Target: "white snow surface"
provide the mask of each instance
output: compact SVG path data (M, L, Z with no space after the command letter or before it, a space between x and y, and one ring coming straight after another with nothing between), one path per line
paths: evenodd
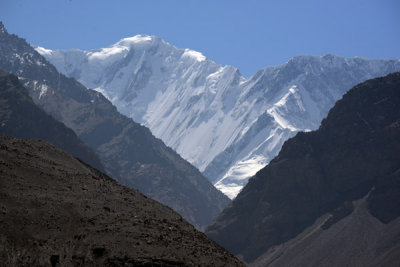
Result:
M153 134L162 140L195 166L219 189L233 199L241 189L254 174L276 156L285 141L299 131L310 131L318 128L322 120L337 100L351 87L365 80L400 70L400 63L399 59L387 60L371 60L359 58L345 58L332 55L320 56L297 56L282 65L261 70L249 78L243 77L236 67L219 65L205 57L201 53L188 49L179 49L155 36L139 35L130 38L126 38L107 48L86 51L74 49L70 50L50 50L39 47L35 49L49 60L61 72L76 79L86 86L104 94L118 109L121 113L150 128Z

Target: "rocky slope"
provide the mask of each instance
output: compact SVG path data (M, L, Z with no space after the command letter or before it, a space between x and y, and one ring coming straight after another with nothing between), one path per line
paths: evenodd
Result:
M41 140L29 141L0 136L0 194L1 198L0 209L0 250L1 266L199 266L243 266L237 259L197 230L174 211L132 189L125 187L103 174L63 151Z
M102 93L124 114L149 127L153 134L175 150L184 158L196 166L219 189L230 197L234 198L250 177L267 164L279 151L284 141L293 136L296 132L316 129L336 101L351 87L364 80L385 75L400 70L400 60L371 60L359 58L345 58L332 55L320 56L298 56L282 65L261 70L249 78L243 77L236 68L229 66L223 67L204 57L201 53L187 49L179 49L154 36L140 35L123 39L110 47L87 51L79 50L49 50L42 48L36 49L56 66L59 71Z
M171 149L165 146L161 140L155 138L148 129L134 122L130 119L120 114L112 104L98 92L88 89L76 81L61 74L43 57L21 38L8 34L3 25L0 23L0 68L16 75L27 89L34 102L55 118L73 130L88 145L99 155L108 174L122 183L137 189L146 195L172 208L201 230L211 222L228 203L229 199L214 187L198 170L183 159Z
M207 234L233 253L240 256L247 262L252 262L262 255L261 263L268 262L272 265L282 263L307 262L307 266L320 266L320 264L338 266L348 263L352 266L382 265L388 259L387 266L396 266L394 259L400 257L400 226L399 222L400 186L400 73L395 73L383 78L374 79L358 85L349 91L334 107L317 131L299 134L285 142L278 156L266 167L257 173L238 196L207 229ZM349 249L345 254L335 257L345 248ZM373 255L368 254L367 251L374 251ZM376 261L370 261L372 256Z
M25 139L40 139L45 140L53 144L79 158L99 170L105 170L96 153L92 151L89 147L80 140L72 130L46 113L35 104L30 97L26 89L21 85L16 76L0 71L0 134Z
M400 228L400 217L386 224L382 223L369 212L367 208L367 202L365 198L354 202L354 211L348 216L327 229L322 227L329 219L329 215L321 217L312 225L295 238L288 241L269 250L250 265L255 267L276 266L344 266L398 266L398 260L400 256L400 246L399 242Z

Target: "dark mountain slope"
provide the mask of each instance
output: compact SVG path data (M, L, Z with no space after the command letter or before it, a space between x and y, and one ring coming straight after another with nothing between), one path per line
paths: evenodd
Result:
M96 153L92 151L89 147L80 140L73 131L46 113L35 104L30 97L26 89L19 83L18 78L13 75L0 71L0 134L25 139L40 139L45 140L61 148L86 162L92 166L100 170L105 170Z
M270 249L249 266L251 266L322 266L398 266L400 255L400 244L399 240L400 232L400 217L386 224L382 223L376 218L371 215L367 208L367 200L364 198L354 202L354 211L348 216L337 222L327 229L323 226L329 218L329 213L321 217L310 227L294 238L282 244Z
M61 74L29 45L22 39L14 35L9 35L1 23L0 28L0 68L17 75L29 91L33 100L47 112L75 131L76 134L98 154L102 161L108 174L124 184L138 189L146 195L157 200L179 212L185 218L197 227L202 229L213 220L230 200L219 191L195 168L153 136L148 129L136 123L119 113L113 105L99 93L86 88L74 80L67 78Z
M122 186L112 179L87 165L61 150L43 141L26 141L0 136L0 249L1 266L195 266L241 266L242 264L232 255L210 240L202 233L197 230L174 211L132 189Z
M300 133L286 142L278 156L266 167L258 172L230 206L226 208L213 224L208 227L207 234L235 254L241 256L249 263L275 246L296 238L308 227L312 226L316 220L327 213L331 214L322 224L321 228L327 231L354 211L353 201L365 198L365 205L369 215L374 218L377 224L389 224L400 215L400 184L398 174L400 170L400 72L386 77L370 80L351 89L334 107L317 131L306 133ZM368 258L361 251L352 255L359 261L360 266L368 262ZM396 247L395 255L400 256L398 237L394 242L388 244L386 251ZM330 239L323 239L318 241L327 244L332 243L343 237L345 231ZM309 265L313 265L312 261L324 256L314 251L313 258L309 258ZM396 222L394 231L399 237L400 225ZM383 255L384 251L376 251L376 258ZM365 233L361 231L358 236L360 240ZM324 251L329 256L331 251ZM335 265L334 259L330 264Z

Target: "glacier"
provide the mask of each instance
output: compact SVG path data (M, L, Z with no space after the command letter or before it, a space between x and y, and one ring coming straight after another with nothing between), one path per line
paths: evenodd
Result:
M297 56L282 65L264 68L248 78L241 75L239 70L232 66L222 66L207 58L202 53L188 49L180 49L155 36L138 35L122 40L106 48L91 50L52 50L39 47L34 48L45 57L62 73L77 80L87 87L100 92L112 102L121 113L148 127L156 137L162 140L200 170L215 186L229 197L233 199L246 184L249 178L276 156L285 140L293 136L299 131L308 131L317 129L331 107L348 89L365 80L400 70L400 59L381 59L347 58L328 54L324 56Z

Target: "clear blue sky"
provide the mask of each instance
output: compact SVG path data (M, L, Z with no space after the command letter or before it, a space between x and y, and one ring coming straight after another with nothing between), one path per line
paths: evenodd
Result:
M201 52L208 58L222 65L228 64L238 67L244 75L249 76L263 67L282 64L295 55L323 55L329 53L349 57L358 56L372 58L400 58L400 0L394 0L248 0L87 0L0 0L0 19L5 25L9 32L24 38L30 43L52 49L66 49L70 48L91 49L106 47L125 37L141 34L155 35L180 48L190 48Z

